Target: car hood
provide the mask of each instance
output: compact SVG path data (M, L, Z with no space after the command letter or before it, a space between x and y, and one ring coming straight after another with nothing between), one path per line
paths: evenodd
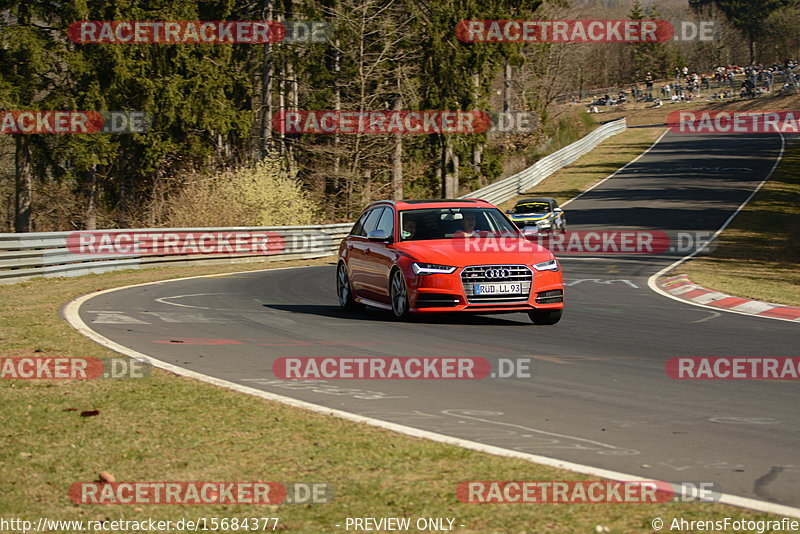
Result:
M516 239L472 238L456 239L413 241L402 242L395 245L397 250L406 254L415 261L460 267L472 265L507 264L522 264L529 265L546 261L554 257L550 251L534 242L523 238Z

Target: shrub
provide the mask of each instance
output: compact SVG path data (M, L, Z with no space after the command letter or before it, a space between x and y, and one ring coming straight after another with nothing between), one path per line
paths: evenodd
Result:
M268 159L255 164L189 182L172 201L167 222L169 227L252 226L302 225L316 223L317 208L297 180L288 177L278 159Z

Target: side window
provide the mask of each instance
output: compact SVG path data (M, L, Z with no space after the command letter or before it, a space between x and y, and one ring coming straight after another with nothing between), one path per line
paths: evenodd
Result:
M376 229L379 220L385 208L378 207L372 210L369 215L365 221L361 235L366 236L370 232Z
M381 217L377 225L376 230L383 230L389 238L393 238L394 218L394 210L389 207L385 208Z
M374 210L369 210L364 212L355 224L351 230L350 235L359 236L366 236L366 232L363 230L364 224L367 218Z

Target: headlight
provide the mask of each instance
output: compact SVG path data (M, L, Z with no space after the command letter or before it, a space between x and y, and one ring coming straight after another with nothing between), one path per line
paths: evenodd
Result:
M545 227L549 227L551 224L552 223L548 220L542 220L536 222L537 226Z
M425 263L412 263L412 270L415 274L420 275L443 274L452 274L458 267L442 265Z
M559 271L559 265L557 260L553 259L547 261L536 264L533 265L533 268L538 271Z

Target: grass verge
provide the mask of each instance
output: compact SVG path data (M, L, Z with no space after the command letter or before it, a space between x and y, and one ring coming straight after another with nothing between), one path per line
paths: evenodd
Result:
M675 272L687 274L693 282L707 288L741 297L788 305L800 306L800 224L800 139L789 140L783 158L772 177L718 238L715 249L708 255L695 258L677 267Z
M410 437L367 426L293 408L155 370L148 379L80 381L0 381L0 422L3 445L0 449L0 513L2 517L99 520L156 518L174 520L203 517L279 517L279 529L294 532L333 532L348 517L455 517L459 532L648 532L652 518L718 519L730 516L756 520L773 516L737 510L727 506L703 503L575 506L563 505L472 505L460 503L455 496L456 483L468 480L584 480L588 478L515 459L502 458ZM110 352L72 330L59 316L59 306L75 297L105 288L184 276L258 269L257 264L234 266L166 268L105 274L67 279L41 279L0 287L0 356L112 356ZM291 481L326 482L335 485L336 501L323 505L110 506L76 506L66 494L72 483L95 481L101 471L111 472L118 481ZM318 261L265 264L264 269L326 261ZM95 417L80 417L83 410L100 410Z

